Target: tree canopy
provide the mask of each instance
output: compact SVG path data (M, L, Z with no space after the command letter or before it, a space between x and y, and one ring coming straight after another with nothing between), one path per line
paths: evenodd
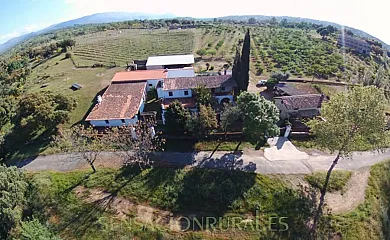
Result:
M167 109L166 110L164 115L165 119L165 122L167 129L170 133L179 134L184 133L185 129L186 122L190 115L189 116L189 111L185 109L179 101L175 100L176 101L171 102Z
M210 133L213 129L217 128L217 123L216 114L210 105L206 106L204 105L200 105L199 108L199 113L194 114L187 120L186 124L186 128L191 132L194 134L201 135L199 136L204 136Z
M25 203L25 196L28 185L25 175L21 170L14 167L6 167L0 164L0 239L7 239L11 229L15 227L21 219L22 215L23 206Z
M263 97L255 93L244 92L239 95L237 102L238 106L242 112L243 120L243 132L244 134L250 142L257 143L267 137L277 136L279 133L279 128L276 124L279 120L279 110L274 103L267 100Z
M384 111L386 100L382 90L372 86L362 87L358 86L351 89L344 93L338 93L334 95L330 101L323 104L321 111L321 115L323 120L315 119L308 123L315 137L315 142L320 148L327 149L337 154L327 173L325 181L321 190L320 200L314 217L311 234L314 240L317 235L317 226L321 217L331 173L341 157L350 155L354 151L363 149L366 150L379 150L388 145L388 135L385 131L386 123L386 119Z

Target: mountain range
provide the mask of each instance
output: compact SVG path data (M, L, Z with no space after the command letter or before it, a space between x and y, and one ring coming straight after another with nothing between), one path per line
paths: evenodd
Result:
M64 28L71 27L76 25L105 23L125 21L139 19L166 19L175 18L176 16L169 14L152 14L132 12L134 13L126 12L108 12L106 13L98 13L52 25L39 31L30 33L13 38L2 44L0 44L0 54L25 41L35 36ZM285 19L291 22L308 22L316 24L330 25L341 28L341 25L336 23L305 18L282 16L275 16L278 21ZM217 19L226 20L246 21L252 17L259 21L268 20L274 17L274 16L254 15L246 15L242 16L230 16L220 17ZM390 45L388 45L379 39L363 31L353 28L345 27L361 37L374 39L382 43L385 48L390 49ZM211 19L198 19L201 20L213 20ZM183 19L188 17L179 17ZM196 19L195 17L190 19Z

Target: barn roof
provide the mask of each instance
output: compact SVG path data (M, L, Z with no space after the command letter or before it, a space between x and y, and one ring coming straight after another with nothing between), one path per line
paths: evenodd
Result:
M155 66L172 65L189 64L193 64L194 62L194 55L190 54L191 55L180 55L160 56L153 56L149 57L147 61L146 66Z
M138 113L140 104L146 87L146 82L135 82L133 83L115 83L110 85L105 92L102 97L103 101L99 106L95 106L86 119L87 121L94 120L126 119L131 119Z

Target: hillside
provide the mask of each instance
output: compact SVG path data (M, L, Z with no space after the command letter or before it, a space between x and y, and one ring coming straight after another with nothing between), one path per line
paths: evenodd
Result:
M108 12L106 13L98 13L67 21L53 25L39 31L30 33L17 37L13 38L2 44L0 44L0 54L16 46L17 45L34 37L37 36L61 29L71 27L78 25L95 24L105 23L126 21L138 19L159 19L172 18L175 16L171 14L159 14L161 15L153 14L140 13L118 12Z
M153 14L139 13L117 12L108 12L106 13L99 13L90 15L49 26L49 27L39 31L30 33L11 39L5 43L0 44L0 54L1 54L17 45L34 37L54 31L79 25L95 24L126 21L138 19L170 19L177 17L170 14ZM341 25L336 23L305 18L282 16L247 15L243 15L239 16L228 16L217 18L225 21L230 20L247 22L250 18L254 18L258 21L268 21L274 18L279 22L285 19L289 22L297 23L301 22L305 22L320 25L331 25L338 28L342 27ZM386 49L390 50L390 46L376 37L358 29L345 26L345 28L351 31L358 36L365 38L373 39L383 44ZM198 19L190 17L178 17L176 19L205 21L211 22L213 19L209 18L203 19Z
M228 16L217 18L223 20L243 21L247 22L250 18L254 18L258 21L269 21L273 18L274 18L279 22L285 19L289 22L298 23L303 22L315 24L320 25L330 25L336 27L340 29L342 28L342 25L332 22L312 19L306 18L295 17L285 16L275 16L255 15L236 15L232 16ZM383 46L390 50L390 45L375 37L361 30L347 26L344 26L346 30L350 30L359 37L373 39L383 44Z

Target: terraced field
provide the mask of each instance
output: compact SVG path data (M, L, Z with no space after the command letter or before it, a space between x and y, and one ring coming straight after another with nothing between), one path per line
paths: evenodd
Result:
M147 59L148 56L155 55L186 54L192 53L194 48L194 30L176 30L172 31L162 30L140 30L128 29L119 31L105 31L82 36L76 38L76 45L72 51L75 64L79 66L91 66L97 63L108 65L124 66L133 60L138 60Z

